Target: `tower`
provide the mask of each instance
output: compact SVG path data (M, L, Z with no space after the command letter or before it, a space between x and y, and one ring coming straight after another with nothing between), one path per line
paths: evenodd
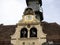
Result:
M37 20L38 18L41 22L43 19L43 13L42 4L42 0L26 0L26 3L28 8L32 8L34 10Z
M23 19L18 22L17 25L15 33L12 35L11 36L11 43L14 45L41 45L46 42L46 36L42 31L41 21L40 21L34 17L36 16L34 11L32 11L34 10L30 8L26 8L24 12Z

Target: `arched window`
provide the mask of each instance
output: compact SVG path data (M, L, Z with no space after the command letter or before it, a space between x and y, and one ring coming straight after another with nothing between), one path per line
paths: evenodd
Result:
M34 27L30 29L30 37L37 37L37 29Z
M20 32L20 37L23 38L27 38L28 36L28 32L27 28L22 28Z

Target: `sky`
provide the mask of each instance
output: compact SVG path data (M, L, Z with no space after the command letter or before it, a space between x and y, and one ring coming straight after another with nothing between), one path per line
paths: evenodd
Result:
M23 13L26 7L27 7L26 4L25 0L0 0L0 24L9 25L13 25L19 22L20 19L21 21ZM42 21L45 21L49 23L51 23L55 22L59 24L60 24L60 0L42 0L43 6L42 4L43 12L44 20Z

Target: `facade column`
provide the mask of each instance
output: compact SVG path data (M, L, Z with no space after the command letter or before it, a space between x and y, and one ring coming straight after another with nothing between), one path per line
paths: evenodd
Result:
M30 30L28 28L28 38L30 38Z

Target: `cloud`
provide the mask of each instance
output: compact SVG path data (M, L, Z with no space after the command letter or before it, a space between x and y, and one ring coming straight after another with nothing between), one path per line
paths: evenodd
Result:
M1 3L0 4L0 23L7 24L15 24L22 18L23 12L26 6L26 5L23 0L22 1L16 0L0 0L0 2L3 2Z
M25 0L0 0L0 23L9 24L14 24L18 23L18 22L22 17L24 11L26 7L26 3ZM51 22L56 22L60 24L60 0L42 0L43 2L43 7L42 5L43 9L43 15L44 13L43 17L44 15L44 21Z
M56 22L60 24L60 19L59 21L60 17L60 8L59 4L60 6L60 1L58 0L44 0L43 3L43 9L44 13L43 11L44 16L44 20L48 22Z

